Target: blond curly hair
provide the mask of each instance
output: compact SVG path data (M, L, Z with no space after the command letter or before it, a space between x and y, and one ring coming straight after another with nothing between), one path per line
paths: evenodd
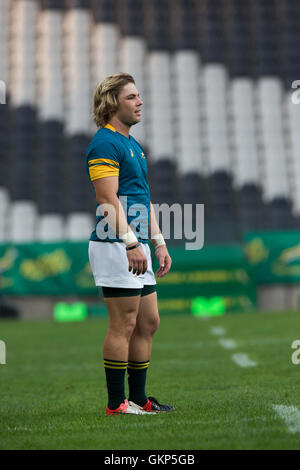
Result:
M93 115L94 121L98 127L104 127L108 123L110 119L116 112L118 108L118 96L121 91L123 87L129 83L135 83L134 78L130 75L126 73L117 73L109 76L97 84L94 93L93 104Z

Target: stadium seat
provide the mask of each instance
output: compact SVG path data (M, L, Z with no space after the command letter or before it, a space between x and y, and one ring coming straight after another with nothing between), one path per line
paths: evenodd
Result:
M204 233L204 240L207 245L216 244L230 244L236 242L240 242L241 240L240 228L237 223L232 217L221 214L217 216L211 216L205 217ZM219 228L222 227L222 230Z
M273 199L268 205L269 211L269 228L274 229L281 230L294 229L295 223L292 212L291 205L291 201L287 198L278 198Z
M102 22L105 23L114 23L116 20L116 12L117 0L96 0L92 2L92 3L94 18L95 22L98 23Z
M118 2L117 7L118 23L123 36L141 36L143 29L143 15L142 2L139 0L128 0L125 2Z
M233 174L235 179L234 183L239 187L247 183L258 183L260 175L259 170L259 164L256 134L254 99L254 86L253 82L250 78L242 77L232 77L231 86L229 91L231 107L230 106L231 121L230 121L232 133L231 139L234 157Z
M234 220L234 216L235 212L234 203L232 180L231 176L225 171L215 171L207 178L208 192L207 204L209 213L212 217L224 219L228 218L229 222L229 226Z
M164 157L157 160L152 163L149 169L149 173L151 180L152 184L151 189L151 197L154 203L163 203L172 204L179 201L179 195L177 189L177 179L176 174L177 170L176 165L173 161L168 158Z
M61 122L57 121L45 121L41 127L40 131L39 146L41 156L39 160L38 170L39 196L39 208L42 219L49 213L57 215L61 213L63 194L62 180L64 167L62 163L64 161L63 154L63 148L64 144L63 135L63 127Z
M65 3L60 0L41 0L41 8L47 10L62 10L65 8L64 4Z
M87 183L87 179L85 171L83 171L83 166L82 155L84 155L89 143L89 138L84 134L76 134L69 138L67 144L70 157L69 158L66 166L66 170L68 177L69 184L68 187L68 195L66 198L66 208L67 212L72 213L77 217L76 213L82 214L85 211L90 212L92 205L95 207L94 195L92 194L91 189Z
M10 52L9 44L10 34L10 4L8 0L2 0L0 7L0 79L4 81L4 83L8 83L9 74Z
M0 105L0 187L5 185L7 181L6 176L7 178L7 169L9 162L8 156L9 144L9 137L10 125L9 127L10 111L7 105Z
M289 191L289 181L287 167L286 155L283 128L282 113L282 85L278 78L270 78L264 77L259 80L257 86L258 104L259 108L260 124L259 128L261 141L263 145L263 157L262 174L264 181L264 190L265 196L269 201L276 197L287 196Z
M119 32L117 28L114 24L106 23L97 23L93 37L94 49L93 53L95 84L107 76L113 74L118 68L118 58L117 51L119 36Z
M239 9L240 10L234 10L239 13L232 16L229 12L228 15L227 30L226 30L228 45L228 61L229 73L231 77L250 77L253 72L253 55L251 45L251 43L248 16L247 12ZM248 54L244 54L246 50Z
M9 193L7 189L2 186L0 186L0 243L4 243L8 241L9 240L8 227L7 220L8 222L9 216L10 204Z
M262 190L257 184L253 183L246 183L237 191L238 211L239 222L241 226L243 232L254 230L261 230L266 228L265 214L268 212L264 205L262 197Z
M144 2L144 15L147 20L144 24L145 30L145 35L150 53L153 51L169 51L171 47L170 38L170 16L168 0L154 0L150 2Z
M126 71L134 77L141 99L145 100L146 78L145 70L146 50L146 44L145 39L143 36L143 10L140 9L141 3L139 0L131 3L124 2L121 4L122 8L119 7L118 15L121 20L121 28L122 36L120 42L120 51L119 58L120 70ZM143 145L146 141L145 116L146 110L143 109L143 118L140 123L132 128L132 135ZM132 18L132 10L137 10L137 17L134 22ZM132 29L131 27L132 21L135 25Z
M67 0L67 6L72 9L87 9L90 7L91 1L89 0Z
M11 204L10 211L10 216L8 238L11 241L17 243L27 242L31 242L37 239L37 224L38 216L36 206L33 202L22 197L22 187L20 187L20 200L16 200ZM25 197L27 197L27 192L25 192Z
M65 224L64 217L61 215L56 213L56 209L53 208L54 213L50 213L52 208L51 205L49 206L45 206L44 208L46 212L45 214L40 216L37 223L37 227L38 239L44 242L50 242L61 241L65 240Z
M201 32L200 36L201 38L200 42L201 58L204 63L223 63L225 58L224 55L225 51L222 45L222 19L220 5L218 7L214 6L211 2L205 1L205 8L202 17Z
M300 106L292 102L292 92L288 90L285 97L284 110L286 117L286 124L287 128L286 131L289 143L289 158L287 163L289 167L289 171L291 183L291 192L294 204L294 214L299 213L300 207L300 159L299 161L300 143L299 129L300 121Z
M67 59L66 64L66 74L69 80L69 84L66 95L66 127L67 133L71 135L84 132L89 133L91 126L90 105L91 93L91 81L89 49L90 17L90 12L85 6L86 2L78 3L75 2L78 8L72 8L69 13L67 28L66 33L68 40L66 44Z
M40 83L39 92L40 112L41 118L46 121L56 119L63 120L64 116L64 109L63 96L64 92L63 59L63 8L57 6L57 2L45 2L43 5L44 9L40 15L40 39L38 43L38 72Z
M183 204L194 204L192 203L205 204L205 196L206 182L203 176L201 176L199 172L187 172L181 176L180 181L180 199Z
M171 36L171 44L173 50L195 50L197 46L197 34L196 11L196 2L193 0L175 0L172 5L170 12Z
M149 133L146 138L146 143L153 159L158 159L166 155L174 155L174 147L172 127L172 109L171 88L169 79L171 72L171 62L169 52L165 51L150 51L148 59L148 84L151 83L151 87L149 88L148 103L150 115L149 116Z
M176 158L180 172L185 173L189 171L198 171L203 166L200 136L200 107L199 84L199 64L196 52L191 50L180 50L174 54L173 66L174 74L174 99L176 104L175 111L177 118L174 124L176 131Z
M7 105L0 105L0 244L8 240L7 223L9 213L10 205L10 173L9 171L11 163L11 156L9 146L9 134L10 128L9 124L10 114L8 102Z
M95 224L95 219L90 214L86 212L86 206L81 213L75 212L77 213L69 213L66 218L64 236L65 239L72 241L77 241L88 240L93 229Z

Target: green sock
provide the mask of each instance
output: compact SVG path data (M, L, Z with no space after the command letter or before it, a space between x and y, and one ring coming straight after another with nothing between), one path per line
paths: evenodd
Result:
M112 410L118 408L121 403L125 401L125 374L128 362L122 361L117 361L108 359L104 359L104 363L108 395L108 408Z
M145 392L146 378L149 365L149 361L145 362L138 362L128 361L128 365L127 369L128 373L129 397L129 401L132 401L138 405L141 406L145 405L147 401L147 396Z

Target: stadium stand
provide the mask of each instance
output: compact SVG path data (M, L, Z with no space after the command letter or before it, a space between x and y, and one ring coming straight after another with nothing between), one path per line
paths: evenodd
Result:
M11 93L12 116L11 141L12 156L11 167L11 206L9 212L11 216L10 227L8 233L9 239L15 242L36 240L36 227L38 216L36 193L36 182L35 171L37 152L37 117L36 96L37 92L36 83L37 62L36 35L35 30L38 19L38 6L36 2L24 1L26 2L8 2L7 6L11 6L11 53L9 57L11 69L8 84L8 88Z
M88 238L95 219L95 203L92 189L88 184L84 168L85 149L96 128L92 121L92 95L97 82L108 75L122 70L134 75L144 103L143 121L131 131L142 144L149 158L150 184L154 203L205 203L206 243L238 241L247 230L299 228L300 196L300 139L299 135L300 107L292 103L293 82L300 79L300 3L296 0L123 0L1 0L0 5L0 78L7 86L6 105L0 105L0 241L26 241L83 240Z
M38 238L43 241L64 240L64 218L61 211L63 197L62 184L62 169L64 142L63 64L62 52L63 48L63 11L60 7L60 2L48 2L48 9L45 1L40 12L38 51L38 70L40 115L41 119L40 126L40 144L38 172L39 200L38 200L40 216L38 232Z

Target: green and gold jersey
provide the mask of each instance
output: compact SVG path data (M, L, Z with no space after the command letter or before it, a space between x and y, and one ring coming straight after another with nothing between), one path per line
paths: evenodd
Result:
M148 231L150 216L150 193L147 176L147 159L142 147L132 136L127 137L119 133L111 125L107 125L103 128L99 129L91 141L86 153L86 169L91 182L103 177L112 176L118 176L119 182L118 196L126 214L128 223L136 235L139 241L146 242L148 238ZM91 235L90 240L97 241L113 241L122 242L112 231L105 222L98 203L97 204L97 221L94 230Z

